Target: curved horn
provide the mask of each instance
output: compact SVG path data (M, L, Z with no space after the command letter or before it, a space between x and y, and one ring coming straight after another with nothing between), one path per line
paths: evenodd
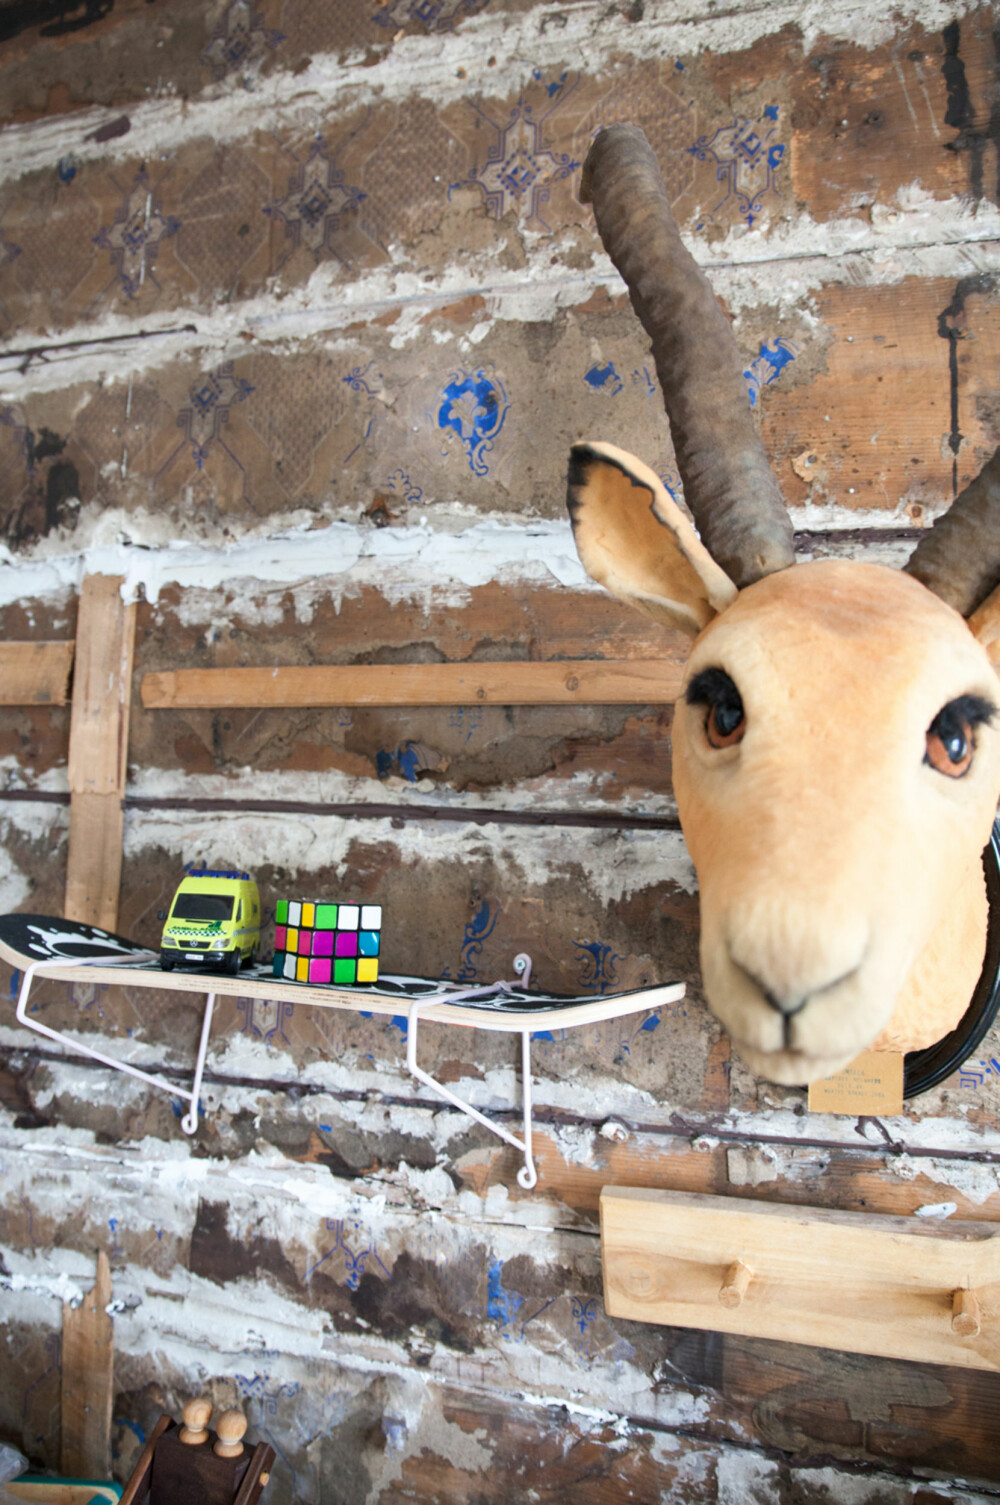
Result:
M966 618L972 614L1000 582L1000 451L999 447L977 477L971 481L917 545L904 569Z
M584 165L581 198L592 204L601 240L628 288L633 307L650 339L687 502L708 552L740 588L794 563L793 527L752 419L740 355L729 323L706 278L683 245L667 199L656 158L640 128L618 124L598 133Z

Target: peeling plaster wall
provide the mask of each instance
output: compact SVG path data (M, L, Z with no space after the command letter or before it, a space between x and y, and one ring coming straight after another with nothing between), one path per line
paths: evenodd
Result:
M862 557L898 567L922 529L984 462L1000 436L998 50L986 7L912 0L887 15L849 2L680 7L671 0L448 0L309 5L302 0L118 0L99 15L8 5L0 29L0 628L6 639L71 638L84 574L118 573L138 611L119 929L149 944L185 863L246 864L261 879L268 937L277 897L352 891L386 906L387 968L486 981L527 948L542 986L594 993L675 977L689 985L682 1004L534 1042L538 1190L520 1191L515 1153L411 1081L404 1069L406 1023L244 998L219 1001L194 1139L181 1131L182 1102L17 1028L9 973L0 1024L0 1434L46 1466L58 1462L61 1305L91 1288L97 1248L111 1256L115 1337L115 1474L125 1478L157 1416L198 1390L239 1405L278 1452L269 1502L741 1502L981 1502L998 1495L996 1376L611 1320L602 1308L597 1206L604 1183L658 1186L924 1217L1000 1219L1000 1044L994 1031L959 1072L890 1121L808 1115L803 1093L756 1081L731 1051L698 989L696 883L677 825L669 763L670 709L640 706L144 712L142 676L178 667L683 656L685 645L612 602L582 575L563 510L566 451L578 437L613 438L680 486L644 339L576 192L587 142L600 123L636 119L654 141L684 235L734 320L754 413L793 514L800 557ZM59 913L68 834L67 709L0 709L0 904ZM187 1085L201 1020L197 998L54 982L38 989L38 1010L76 1039ZM516 1041L422 1025L421 1062L480 1108L518 1129Z

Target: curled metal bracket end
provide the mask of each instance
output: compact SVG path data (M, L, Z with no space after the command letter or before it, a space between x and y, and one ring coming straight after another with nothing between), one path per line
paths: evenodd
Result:
M531 1190L537 1185L538 1175L533 1160L526 1157L524 1166L517 1171L516 1178L519 1185L526 1190Z
M519 981L520 985L526 988L530 986L532 960L529 954L524 951L515 956L513 963L513 969Z

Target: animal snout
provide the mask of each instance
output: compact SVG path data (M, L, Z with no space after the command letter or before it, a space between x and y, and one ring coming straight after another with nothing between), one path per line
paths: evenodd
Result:
M787 1021L802 1012L810 1002L832 992L850 980L860 967L868 948L869 932L864 916L832 913L822 904L805 908L783 904L776 906L757 904L731 915L726 930L730 960L750 981L770 1008Z
M734 958L734 963L758 989L768 1006L787 1020L800 1013L815 997L831 991L851 978L858 968L853 967L822 986L813 988L804 994L797 990L790 993L777 993Z

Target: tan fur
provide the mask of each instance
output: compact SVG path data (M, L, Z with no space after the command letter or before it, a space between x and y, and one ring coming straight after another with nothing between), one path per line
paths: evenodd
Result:
M997 587L968 619L969 628L985 649L995 669L1000 667L1000 587Z
M683 827L701 886L702 966L708 999L752 1068L779 1081L802 1082L837 1071L888 1027L907 978L921 1015L911 1038L909 1020L894 1021L896 1048L908 1049L948 1032L959 1003L950 989L937 1016L916 963L956 893L967 888L988 838L1000 788L1000 734L980 727L973 764L965 778L949 779L924 763L926 729L944 703L968 692L1000 703L1000 682L962 618L908 576L876 566L828 561L780 572L750 587L695 640L687 678L712 664L726 669L741 690L748 720L744 741L721 755L706 746L703 708L678 703L674 729L674 776ZM763 996L762 986L778 997L810 1000L789 1022L789 1043L783 1041L784 1020ZM942 935L935 971L946 970L962 931Z
M692 646L685 683L706 667L724 668L741 692L747 719L743 742L720 752L706 741L706 708L677 700L673 733L674 780L682 826L698 875L701 894L701 958L706 997L752 1069L774 1080L799 1084L836 1072L866 1048L917 1050L945 1036L962 1016L975 986L985 949L986 905L981 862L1000 794L1000 725L977 728L973 763L963 778L950 778L925 763L927 729L946 702L971 693L1000 706L1000 681L971 626L993 647L1000 635L1000 602L987 602L970 625L910 575L862 563L822 561L771 574L717 607L712 599L719 569L701 547L663 548L661 530L633 520L648 511L649 471L623 452L588 445L593 460L574 520L578 538L610 540L602 578L626 600L658 603L659 616L689 631L699 615L710 618ZM786 1020L764 995L802 1008ZM586 541L580 551L588 568L595 552ZM623 506L632 509L632 521L614 523ZM623 465L647 492L623 480ZM601 451L614 461L602 478Z
M958 1025L967 1008L979 978L985 956L988 919L988 905L985 877L981 863L977 861L962 883L946 898L934 929L920 953L898 997L890 1022L871 1045L874 1051L920 1050L937 1042Z

